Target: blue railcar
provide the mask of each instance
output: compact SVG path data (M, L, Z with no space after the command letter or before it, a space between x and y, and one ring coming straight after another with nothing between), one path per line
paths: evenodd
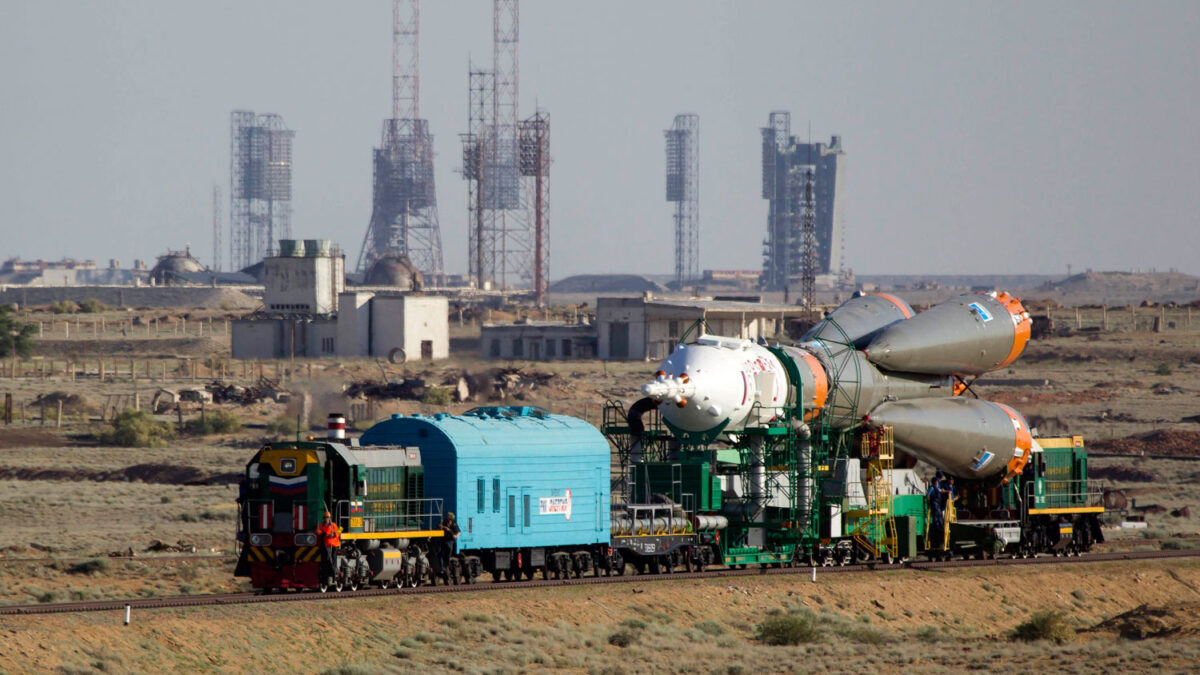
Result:
M607 568L612 564L610 542L610 446L599 430L582 420L529 407L483 407L461 415L397 415L370 428L359 440L362 446L380 445L419 447L425 470L425 497L440 499L446 512L455 512L461 531L453 564L491 572L496 577L515 578L542 569L555 576Z

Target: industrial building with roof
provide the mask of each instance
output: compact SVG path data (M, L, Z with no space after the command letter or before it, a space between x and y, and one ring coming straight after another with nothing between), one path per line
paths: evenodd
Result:
M805 307L793 305L769 305L752 302L699 299L677 300L650 298L646 297L598 297L595 323L525 322L483 325L481 333L481 357L494 359L552 360L559 359L656 360L667 357L698 321L702 321L705 333L756 339L772 339L787 332L788 321L804 317Z
M280 255L264 259L264 285L263 308L258 312L234 321L232 325L232 357L239 359L267 358L386 357L394 361L443 359L449 357L448 302L446 297L398 292L394 289L345 290L344 256L326 240L281 240Z

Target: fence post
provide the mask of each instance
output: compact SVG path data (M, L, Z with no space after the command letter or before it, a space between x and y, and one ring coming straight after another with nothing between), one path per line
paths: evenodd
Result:
M62 424L63 400L60 398L57 402L56 428L61 428Z

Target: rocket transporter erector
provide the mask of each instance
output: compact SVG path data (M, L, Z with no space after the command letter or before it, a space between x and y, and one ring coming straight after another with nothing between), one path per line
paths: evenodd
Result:
M828 411L831 426L845 428L862 422L872 427L892 426L896 447L918 459L963 478L1008 477L1022 471L1035 444L1025 419L1009 406L964 396L964 379L1010 365L1022 352L1030 335L1030 318L1018 299L1004 292L959 295L915 316L906 302L888 294L857 295L837 308L805 335L799 345L767 347L741 338L702 336L694 343L681 345L662 364L654 380L641 389L658 404L664 418L672 427L690 434L731 434L772 421L786 407L802 409L805 421Z

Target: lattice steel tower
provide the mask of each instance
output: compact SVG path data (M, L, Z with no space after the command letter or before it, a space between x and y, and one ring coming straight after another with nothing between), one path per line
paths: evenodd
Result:
M493 0L493 68L490 72L471 68L469 80L469 131L461 136L463 144L463 177L468 181L470 220L469 237L470 273L478 288L491 284L508 289L529 285L539 296L548 286L548 225L549 117L540 113L524 121L519 121L519 0Z
M230 258L234 271L254 265L276 251L278 239L291 237L291 183L293 131L286 128L281 117L276 114L257 115L250 111L232 111L231 120Z
M680 114L675 117L673 127L665 131L666 143L666 200L675 203L674 223L675 251L675 281L678 288L699 278L699 206L698 183L699 164L698 147L698 114Z
M373 150L373 210L356 267L363 274L380 258L390 255L405 255L433 285L441 284L444 274L442 246L435 190L432 138L427 121L419 117L419 0L393 0L393 95L392 118L383 121L381 146Z

